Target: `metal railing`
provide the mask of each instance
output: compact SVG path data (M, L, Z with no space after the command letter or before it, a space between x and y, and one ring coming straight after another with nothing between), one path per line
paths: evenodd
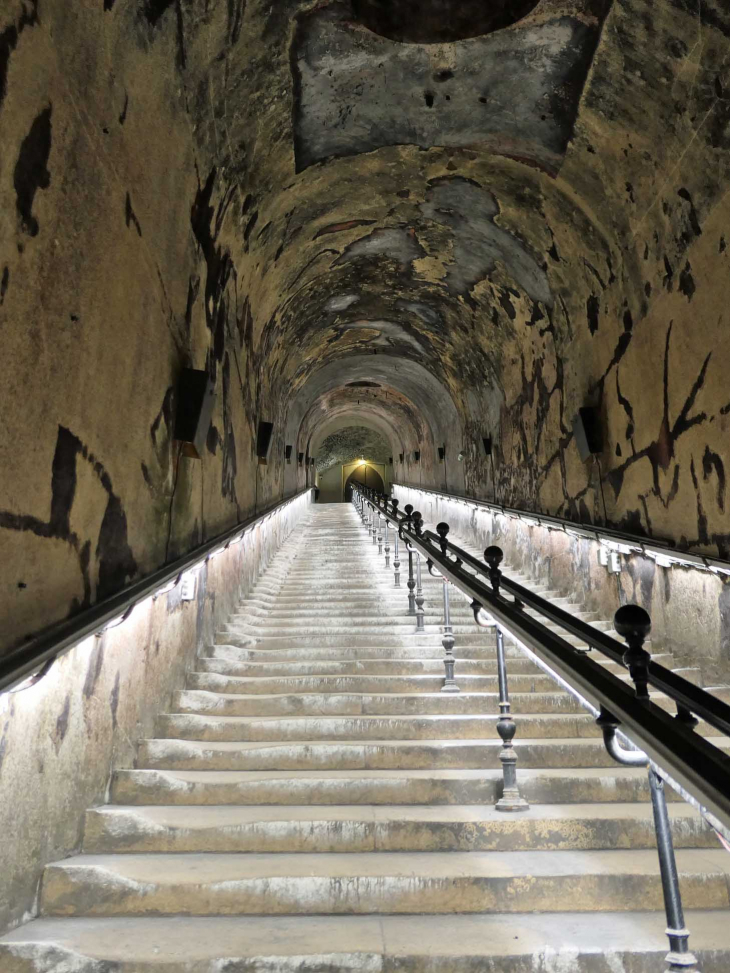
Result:
M19 646L0 659L0 693L11 690L15 687L28 688L46 675L57 659L90 636L99 635L127 619L136 606L150 598L154 598L171 590L179 584L185 574L243 540L243 536L288 506L312 491L310 487L293 496L275 504L224 532L175 561L79 614L47 628L37 636Z
M452 585L468 599L477 625L495 627L500 711L497 728L502 741L503 793L495 807L510 813L528 807L518 790L516 753L512 743L517 729L510 708L504 640L505 632L523 652L595 717L609 755L620 764L648 769L670 950L667 956L667 971L698 970L695 958L689 950L664 788L665 780L699 811L718 832L730 837L730 755L696 731L700 718L724 736L730 736L730 706L652 660L644 645L652 624L648 613L637 605L624 605L615 613L614 626L625 645L503 576L500 566L504 554L499 547L487 547L484 563L448 540L449 524L439 523L435 533L424 529L421 514L408 503L400 514L399 501L357 486L352 501L374 538L384 523L395 530L395 565L399 556L399 540L406 545L409 560L408 615L416 615L416 632L424 632L421 560L425 560L431 575L443 578L445 673L443 691L458 691L449 610L448 586ZM599 653L628 672L628 681L611 671L593 657ZM665 695L677 711L674 716L651 698L649 686ZM580 637L588 648L573 645L563 635ZM548 622L562 630L562 635L547 627ZM535 610L540 617L529 615L527 609Z

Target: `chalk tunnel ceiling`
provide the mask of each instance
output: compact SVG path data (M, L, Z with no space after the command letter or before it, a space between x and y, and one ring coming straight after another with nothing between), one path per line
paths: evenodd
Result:
M323 473L335 466L341 466L361 459L374 464L387 465L392 455L390 443L381 433L370 427L349 425L329 433L318 446L316 456L316 468L319 473Z
M187 71L201 81L188 92L201 150L201 198L196 205L208 267L206 294L212 331L233 307L251 384L251 414L275 423L274 446L315 455L332 421L378 429L396 456L419 450L438 475L437 447L447 447L447 464L463 451L448 486L482 492L494 475L482 452L482 436L494 436L497 486L505 503L542 495L548 508L574 514L589 488L572 441L572 417L587 400L628 414L633 408L619 382L619 367L655 294L692 290L685 255L726 180L730 129L726 79L693 69L698 7L694 0L460 0L230 0L226 3L181 5ZM730 16L721 0L701 0L702 64L726 65ZM640 452L618 433L611 449L624 465L612 482L614 500ZM676 160L689 143L695 156L696 183L675 183ZM658 510L666 504L662 463L647 446ZM305 470L293 463L284 473L286 490L304 484ZM216 48L208 42L216 24L227 39Z

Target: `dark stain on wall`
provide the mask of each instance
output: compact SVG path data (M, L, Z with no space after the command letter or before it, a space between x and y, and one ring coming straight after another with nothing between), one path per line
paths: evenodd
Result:
M38 0L28 0L23 6L21 14L17 22L6 27L0 34L0 106L7 92L7 79L10 57L17 46L20 35L26 27L33 26L38 23Z
M104 646L102 638L96 638L94 647L90 656L84 684L82 692L86 700L90 699L94 694L102 670L104 658Z
M125 203L125 221L127 228L133 223L139 236L142 237L142 233L140 224L135 214L133 209L129 192L127 191Z
M112 719L112 724L115 729L117 725L117 716L120 692L120 679L121 675L119 670L116 675L115 680L110 699L110 711Z
M48 189L52 178L47 167L51 149L51 124L52 106L48 106L34 119L29 132L21 144L13 178L16 197L16 206L22 230L30 236L36 236L39 230L38 220L33 216L32 209L36 193L40 189Z
M99 533L95 555L99 562L97 597L102 600L120 589L137 573L137 564L127 540L127 520L120 499L108 488L109 497Z
M9 281L9 267L5 266L3 270L2 277L0 280L0 307L3 304L5 296L7 292Z
M71 697L69 693L66 697L62 710L58 717L54 728L51 734L54 747L56 754L58 754L68 731L71 706Z
M723 461L719 455L706 446L702 461L703 471L703 478L706 482L714 472L717 478L717 488L716 499L719 510L723 513L725 506L726 476Z

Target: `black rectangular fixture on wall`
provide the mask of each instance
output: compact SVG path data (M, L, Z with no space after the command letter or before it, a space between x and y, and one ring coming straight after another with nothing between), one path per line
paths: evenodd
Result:
M402 465L404 462L404 453L400 453L399 456L399 461Z
M206 371L188 368L184 368L178 380L177 389L177 401L174 434L174 438L183 444L182 449L183 454L192 458L201 458L209 430L216 397L214 380L210 378Z
M389 457L389 465L393 465L393 456Z
M483 445L486 456L492 456L492 436L487 437L483 437Z
M298 455L298 465L302 465L303 464L304 454L303 452L299 452Z
M267 459L273 431L273 423L263 421L259 421L258 425L256 449L258 459L260 465L267 465Z
M603 447L598 410L592 407L580 408L573 422L573 431L577 447L582 461L586 461L591 455L601 454Z
M292 452L293 448L292 445L285 445L285 459L288 465L291 461Z
M445 454L445 446L441 446L443 447L438 447L438 454L439 460L440 462L444 462Z
M420 451L416 450L418 451L414 451L414 460L416 463L420 462Z
M311 458L310 459L310 466L313 467L314 467L315 463L315 458L313 457Z

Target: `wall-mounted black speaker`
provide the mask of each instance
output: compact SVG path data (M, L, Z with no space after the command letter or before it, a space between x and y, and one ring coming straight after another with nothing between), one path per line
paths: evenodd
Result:
M573 431L577 447L581 456L581 460L585 462L592 455L601 454L603 446L598 410L592 407L584 407L579 410L573 422Z
M260 465L267 465L267 459L273 431L273 423L259 420L257 433L256 452Z
M206 371L184 368L179 378L177 388L177 406L175 422L174 438L183 444L182 450L183 454L192 458L201 458L210 426L215 399L215 384Z
M293 449L292 445L285 445L285 457L287 464L290 464L291 462L292 451Z
M483 445L486 456L492 456L492 436L487 437L483 437Z
M420 462L420 451L414 451L414 460L416 463Z
M302 465L303 464L304 454L303 452L299 452L298 455L298 465Z
M438 453L439 461L443 463L445 456L445 446L441 446L443 447L438 447Z
M389 465L393 465L393 456L389 457Z
M399 461L402 465L404 462L404 453L400 453L399 456Z
M310 459L310 466L313 467L314 467L315 463L315 458L313 457L311 458Z

